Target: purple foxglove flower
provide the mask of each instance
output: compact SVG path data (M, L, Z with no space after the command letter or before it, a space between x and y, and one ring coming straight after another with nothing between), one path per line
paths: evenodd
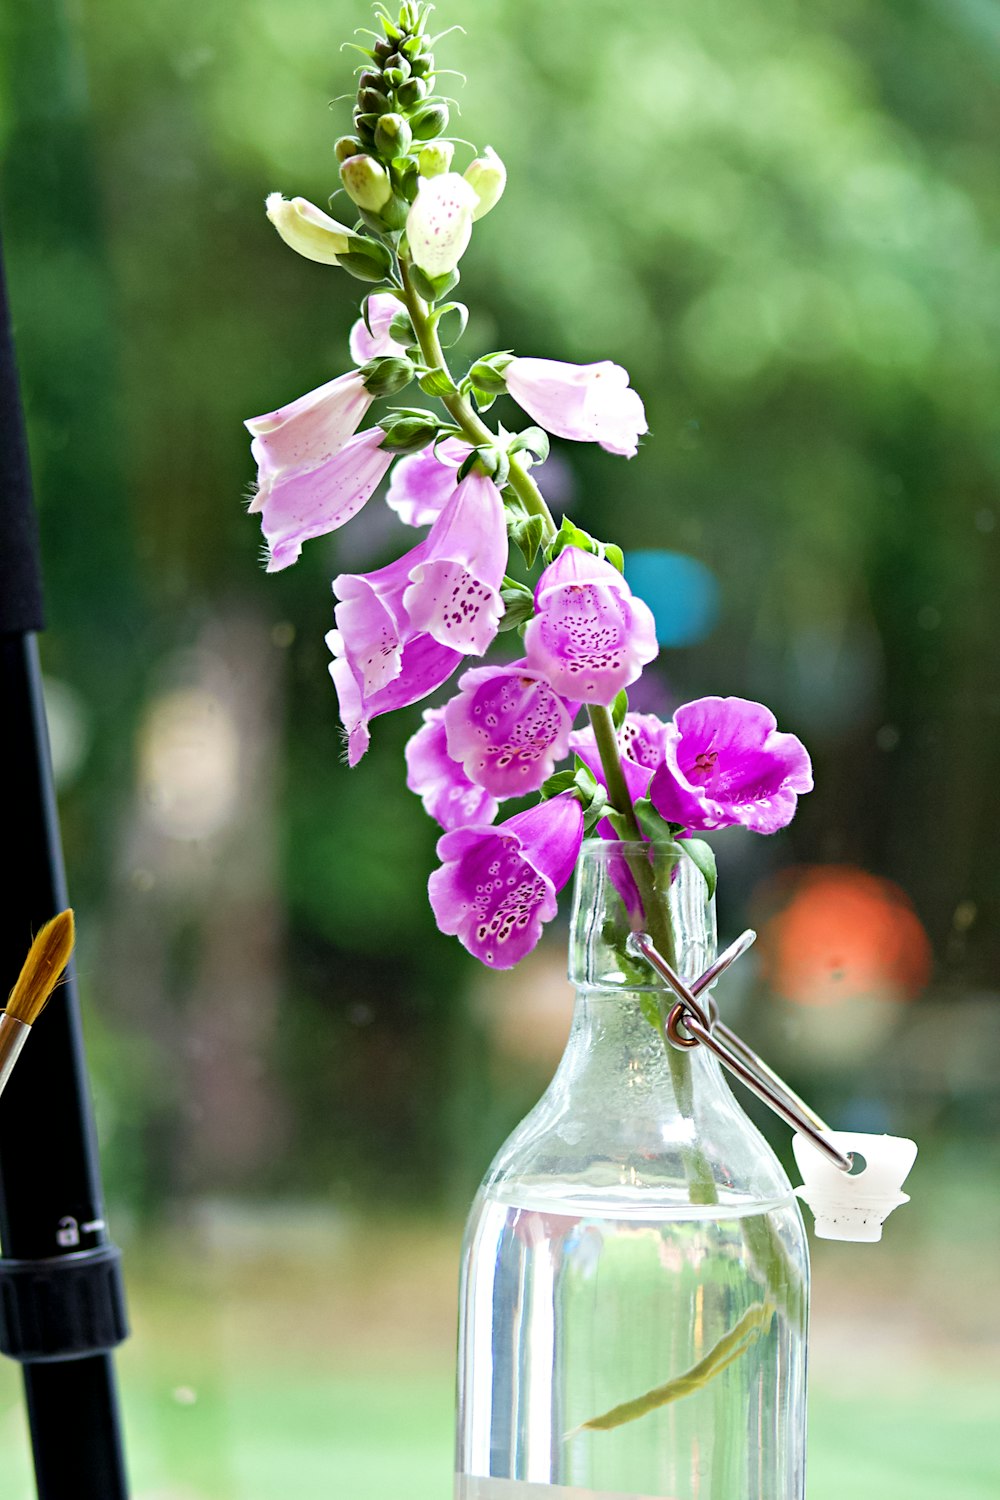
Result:
M370 330L362 316L353 325L350 336L350 354L356 364L361 365L375 358L393 356L397 357L405 354L405 348L390 336L389 328L393 318L402 308L394 295L386 293L375 293L368 298L368 319Z
M448 831L465 826L491 824L497 815L498 803L489 793L469 780L460 764L448 754L443 708L424 710L422 728L408 741L405 752L407 767L407 786L421 797L426 812Z
M429 883L430 902L440 931L456 936L472 955L494 969L509 969L534 948L540 938L542 924L556 916L558 892L573 873L583 838L583 810L577 798L566 792L517 815L495 827L463 828L444 835L436 848L443 867L432 874Z
M370 695L365 693L344 651L340 631L332 630L325 637L334 658L330 665L330 671L338 696L341 718L347 741L347 759L350 766L355 766L365 753L370 743L369 723L374 717L415 703L437 689L454 671L462 659L460 653L440 645L427 634L419 634L407 640L401 652L398 674L385 686Z
M455 270L470 241L474 214L479 204L479 197L473 186L457 173L447 172L429 179L421 178L417 195L407 215L406 234L412 260L428 277L437 278Z
M411 570L426 554L427 544L425 540L401 558L369 574L340 574L333 581L333 591L339 602L335 609L336 626L340 639L340 649L365 696L369 698L399 676L405 644L415 633L403 605L403 598L411 583Z
M270 548L268 571L276 571L297 560L302 542L337 529L360 510L382 478L393 456L381 448L382 433L378 427L354 436L372 400L358 371L351 371L274 412L246 420L245 425L253 438L251 451L258 468L257 488L248 510L261 514L263 531Z
M664 762L651 780L650 798L661 816L692 831L706 831L739 824L761 833L771 834L788 825L795 813L798 795L812 790L813 780L809 754L796 736L778 731L774 715L762 704L736 697L706 697L679 707L666 736Z
M503 506L499 491L488 477L473 469L458 486L433 525L424 544L426 551L410 570L411 583L402 601L414 631L427 631L437 642L467 654L482 655L495 637L504 608L499 593L509 555Z
M444 706L448 754L463 765L469 779L498 798L514 797L539 789L553 771L555 763L568 754L571 728L578 706L563 701L540 674L521 661L511 665L471 669L459 679L459 693Z
M618 692L637 679L643 667L657 656L655 624L649 607L631 592L624 578L611 564L570 545L543 572L535 589L535 615L528 624L524 639L527 663L546 677L555 691L571 701L611 705Z
M665 741L669 727L652 714L628 713L618 733L618 741L623 771L630 796L633 802L646 796L654 772L663 762ZM570 735L569 748L583 760L602 785L607 785L593 730L588 726Z
M648 431L642 399L630 386L627 370L609 361L581 365L536 358L513 358L502 371L510 395L540 425L554 435L572 440L598 442L606 451L629 457L636 456L639 436Z
M457 471L471 450L469 444L455 438L448 438L436 445L432 444L419 452L398 459L392 471L386 502L406 525L419 526L431 524L438 516L457 488Z

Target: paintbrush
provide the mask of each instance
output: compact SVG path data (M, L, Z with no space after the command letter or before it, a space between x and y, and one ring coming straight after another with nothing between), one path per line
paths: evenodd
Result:
M67 909L48 921L40 930L32 943L23 967L8 999L6 1008L0 1015L0 1093L4 1088L32 1027L48 1000L71 956L75 938L74 917L71 909Z

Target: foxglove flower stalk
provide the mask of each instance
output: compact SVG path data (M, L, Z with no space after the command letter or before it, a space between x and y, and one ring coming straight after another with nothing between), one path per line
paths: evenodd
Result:
M708 831L738 824L760 833L771 834L786 826L794 816L798 796L813 789L811 761L805 748L795 735L778 731L774 714L762 704L736 697L725 698L710 696L688 703L677 710L666 736L664 762L652 779L649 796L662 817L691 831Z
M337 257L349 251L352 232L303 197L287 200L276 191L266 198L266 215L284 242L308 260L337 266L339 262Z
M467 654L482 655L494 639L504 610L499 591L504 575L508 552L503 504L498 490L488 477L474 469L460 483L434 523L424 545L425 550L410 569L411 584L402 600L413 631L426 631L440 643Z
M402 357L405 353L405 348L390 336L389 329L393 318L400 310L400 304L393 295L375 293L368 298L368 323L363 317L357 320L351 330L349 347L352 358L358 366L380 357Z
M638 450L638 438L648 430L642 400L630 386L627 370L609 361L581 365L536 358L512 358L502 371L510 395L538 424L553 435L572 440L597 443L608 452L632 458Z
M461 654L439 644L426 634L413 635L405 642L400 653L398 674L385 686L370 694L366 694L345 653L341 632L334 630L327 633L326 642L334 657L329 668L338 697L341 719L347 743L348 766L355 767L367 750L370 742L369 723L375 717L410 705L430 695L450 677L462 660Z
M525 660L509 666L474 668L459 678L459 694L446 704L444 714L449 755L461 763L468 778L498 798L511 798L539 789L569 750L571 726L579 705L565 703L538 672L531 670Z
M557 693L572 701L610 705L620 691L634 681L658 652L653 616L647 605L632 593L622 574L606 561L570 545L541 574L534 595L536 613L527 626L524 639L526 656L530 667L544 675Z
M446 834L436 848L443 867L430 875L429 897L440 931L456 936L472 955L494 969L510 969L537 945L543 924L557 915L557 895L574 870L582 842L584 821L582 806L571 793L565 793L514 816L498 826L465 828Z
M399 459L393 468L386 501L404 523L413 526L421 526L433 523L455 491L458 481L457 471L471 450L470 445L458 439L449 438L418 452Z
M303 542L337 529L360 510L387 471L394 455L382 448L382 430L375 428L354 436L372 400L359 371L352 371L271 413L247 420L244 424L253 437L251 451L258 468L258 485L248 510L261 514L263 532L269 548L268 571L278 571L297 560Z
M425 811L447 831L470 825L484 825L492 823L498 811L498 801L480 786L469 780L462 767L448 752L443 709L427 709L423 715L423 725L406 745L407 786L421 797Z
M436 278L454 271L470 242L474 215L480 200L475 188L458 173L446 172L428 179L421 178L419 190L407 216L406 233L411 259L426 276Z

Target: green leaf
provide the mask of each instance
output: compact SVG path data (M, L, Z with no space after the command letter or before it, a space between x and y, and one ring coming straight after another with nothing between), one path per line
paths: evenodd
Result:
M620 729L628 712L628 694L623 688L616 696L611 706L612 719L616 730Z
M533 566L545 534L545 523L541 516L525 514L512 522L508 520L508 534L511 540L520 550L529 569Z
M564 516L558 533L546 549L545 558L547 563L554 561L565 548L572 546L592 555L600 555L601 544L587 532L576 525Z
M605 560L611 564L620 573L624 574L624 558L622 549L615 544L606 542L603 546L603 553Z
M670 826L658 813L647 797L635 802L636 818L645 837L656 847L659 852L671 855L679 859L683 851L682 846L675 840Z
M570 770L565 770L555 773L544 782L541 789L541 797L546 800L575 788L574 772Z
M534 611L532 590L508 576L503 579L500 592L505 611L499 626L501 632L517 628L531 618Z
M538 426L531 426L514 435L507 447L508 453L512 455L523 450L530 453L537 463L542 464L549 455L550 447L548 434Z
M484 391L472 384L469 388L477 409L481 413L486 413L494 404L497 396Z
M458 302L449 302L436 309L433 318L442 348L451 348L460 340L466 330L469 314L465 304Z
M457 389L449 374L443 369L437 368L427 372L418 382L421 390L427 395L441 397L455 394Z
M390 324L389 332L392 339L406 347L412 346L416 341L416 336L409 315L403 308L394 314ZM371 328L366 314L366 325L371 333Z
M481 358L472 365L468 373L468 377L473 386L491 395L503 394L506 390L506 383L503 372L513 357L511 351L496 351Z
M679 841L681 847L705 878L709 898L715 895L717 884L717 871L716 858L712 846L702 839L686 839Z
M386 267L377 260L366 254L355 252L337 255L337 264L358 280L373 283L383 283L388 275Z
M412 264L409 268L409 280L414 290L424 301L431 302L435 301L435 290L432 284L418 266Z
M647 1022L659 1033L663 1030L663 1019L656 995L648 992L641 992L639 1000L640 1010Z

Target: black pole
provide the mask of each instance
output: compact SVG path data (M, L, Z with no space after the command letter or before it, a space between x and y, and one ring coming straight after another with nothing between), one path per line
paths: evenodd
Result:
M127 1334L119 1251L111 1244L106 1227L73 970L35 1025L0 1103L0 1350L22 1363L39 1500L126 1500L128 1493L111 1351ZM9 877L0 913L0 997L10 991L34 933L43 922L68 905L35 638L43 623L37 540L21 401L0 247L0 764L3 770L4 810L0 840Z

